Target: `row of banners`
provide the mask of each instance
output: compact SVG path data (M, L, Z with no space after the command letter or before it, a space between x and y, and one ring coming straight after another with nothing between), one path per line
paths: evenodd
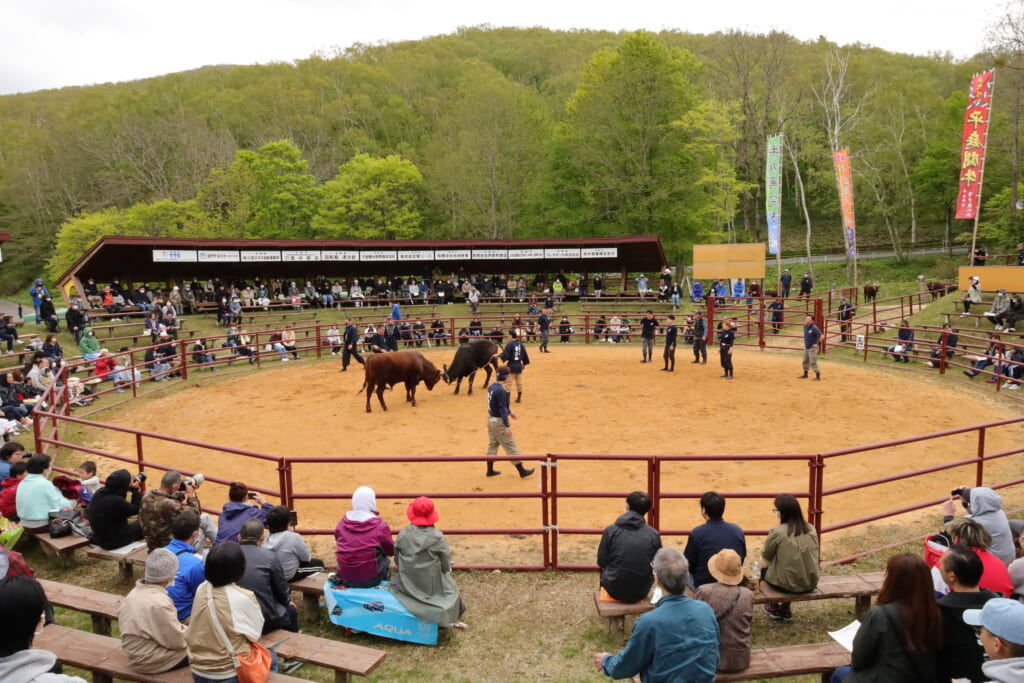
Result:
M494 261L540 259L567 259L618 258L618 247L599 248L544 248L522 249L466 249L444 250L196 250L156 249L152 250L153 262L210 263L310 262L402 262L461 261Z
M983 176L988 129L994 83L994 70L974 75L971 84L970 99L965 113L956 219L973 219L977 217ZM769 253L775 255L780 253L782 164L782 134L768 137L766 155L765 190ZM856 257L856 236L853 195L853 185L849 151L844 149L833 153L840 203L841 215L848 255Z

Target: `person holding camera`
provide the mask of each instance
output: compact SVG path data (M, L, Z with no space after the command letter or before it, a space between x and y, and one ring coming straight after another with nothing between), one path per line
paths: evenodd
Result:
M145 473L139 473L133 477L127 469L119 469L108 476L104 486L96 492L85 512L94 532L93 542L102 548L112 550L143 539L141 524L138 520L129 523L129 518L139 514L141 499L140 483L145 480Z
M1015 559L1016 554L1013 541L1013 537L1007 517L1003 510L1000 496L993 489L986 487L969 488L963 486L952 489L950 499L942 504L943 524L948 527L955 515L955 502L959 499L967 513L967 517L976 521L988 531L992 538L991 546L988 551L1007 565Z
M148 490L142 499L139 511L139 519L143 535L150 550L167 546L172 541L172 522L184 509L191 509L197 514L202 513L196 490L201 480L201 475L186 479L179 472L171 470L165 473L160 482L160 487ZM207 531L207 536L214 535Z
M219 528L214 545L218 544L228 540L236 541L243 524L250 519L258 519L261 523L266 524L267 519L266 515L274 506L267 502L259 492L250 492L245 484L241 482L231 482L229 486L229 501L223 507L219 522Z

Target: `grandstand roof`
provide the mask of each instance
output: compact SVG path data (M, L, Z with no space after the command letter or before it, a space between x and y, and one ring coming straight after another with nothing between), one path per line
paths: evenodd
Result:
M398 241L370 240L203 239L108 236L102 238L57 279L58 287L91 277L102 283L117 278L127 282L160 282L183 279L221 277L300 277L306 274L333 277L412 274L423 275L438 267L443 272L524 273L568 271L577 272L657 272L667 261L658 235L619 237L504 240L420 240Z

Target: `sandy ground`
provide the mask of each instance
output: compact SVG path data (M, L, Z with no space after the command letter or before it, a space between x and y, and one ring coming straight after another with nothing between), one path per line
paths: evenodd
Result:
M888 440L1015 416L999 399L953 390L923 375L904 375L823 360L823 382L799 380L799 356L736 349L736 380L722 380L714 349L707 365L692 365L689 352L680 352L675 373L661 372L660 349L655 364L641 364L639 346L552 346L552 353L540 355L532 344L523 402L513 429L523 454L724 454L737 456L723 462L664 463L661 488L678 493L807 491L809 470L805 462L757 462L751 454L809 453ZM356 394L364 377L358 366L339 374L340 363L306 360L220 381L203 379L176 393L142 399L94 419L281 456L366 457L372 462L295 464L293 478L296 492L334 494L335 499L297 501L301 528L332 529L347 508L351 491L363 484L376 488L381 515L394 529L405 525L405 506L414 495L477 492L531 494L535 497L465 500L437 498L441 529L542 527L538 475L521 480L509 463L498 464L503 476L486 479L484 463L372 463L379 456L480 455L486 451L486 393L479 387L471 397L441 383L431 393L420 387L416 409L404 402L401 387L385 396L391 410L364 413L365 396ZM586 460L558 464L559 491L615 493L614 498L564 498L557 505L561 562L593 562L597 537L566 534L569 528L600 529L621 513L625 492L647 488L647 464ZM976 454L976 436L959 436L832 459L825 469L826 488L925 467ZM945 495L954 484L973 484L973 467L827 497L824 520L833 523ZM145 458L277 490L276 464L144 439ZM457 563L540 563L539 536L502 535L449 537ZM771 500L732 498L725 517L749 529L765 529L773 523ZM686 529L701 522L695 500L665 501L660 525L665 529ZM108 432L86 434L93 446L128 455L136 452L132 436ZM1017 446L1023 431L1018 427L989 431L988 453ZM986 481L998 481L1021 469L1019 455L986 468ZM218 507L226 500L225 488L209 483L202 491L204 505ZM445 349L426 352L439 368L453 353ZM326 536L314 544L324 556L332 546Z

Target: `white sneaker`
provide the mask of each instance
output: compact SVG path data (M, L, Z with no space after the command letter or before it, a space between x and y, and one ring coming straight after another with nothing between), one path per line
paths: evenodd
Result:
M965 312L960 315L961 318L966 317L970 314L967 313Z
M1011 333L1012 333L1016 332L1015 328L1011 327L1007 327L1004 331Z
M1000 325L996 325L994 329L996 330L994 331L1002 331L1003 327Z
M1009 390L1020 390L1020 384L1010 383L1004 387L1004 389Z
M288 362L290 359L286 357L282 358L281 357L281 362Z
M24 344L24 343L21 339L17 339L16 342L16 343L20 345L20 344Z

